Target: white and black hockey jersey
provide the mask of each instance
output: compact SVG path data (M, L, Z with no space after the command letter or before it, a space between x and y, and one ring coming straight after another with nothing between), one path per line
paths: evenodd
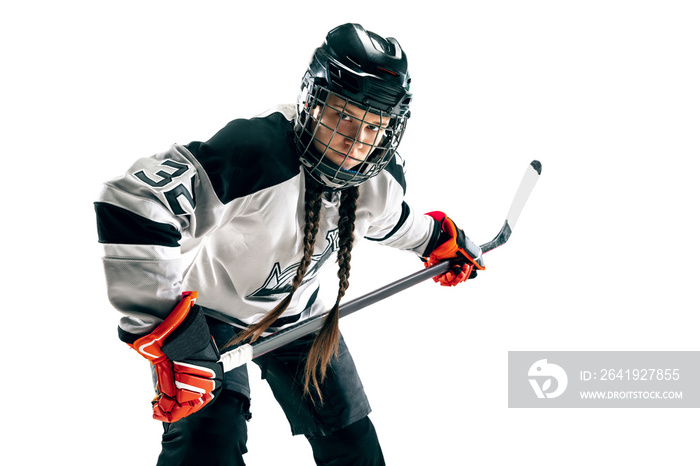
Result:
M293 138L294 105L278 108L258 118L234 120L207 141L173 146L165 152L138 160L123 176L106 183L95 205L100 243L104 246L104 264L110 302L124 314L119 327L124 331L138 335L148 333L170 313L184 291L193 290L199 293L198 303L215 316L239 326L255 323L291 291L291 280L303 255L304 197L305 176L299 161ZM434 222L430 217L415 214L403 200L405 185L402 165L395 159L384 171L359 186L355 236L420 254L435 240ZM339 195L325 199L312 264L288 308L275 324L275 330L328 310L316 298L319 288L318 271L337 251Z

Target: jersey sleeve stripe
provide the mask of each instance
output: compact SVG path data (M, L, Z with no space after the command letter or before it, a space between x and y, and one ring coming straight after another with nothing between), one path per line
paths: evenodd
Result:
M159 223L112 204L101 202L95 202L95 208L97 220L98 239L100 243L125 244L144 244L174 247L178 247L181 236L180 232L172 225L164 223Z
M409 216L410 212L410 208L405 201L402 204L402 210L401 215L397 223L394 227L388 234L381 238L377 238L365 237L367 240L380 242L388 239L398 231L404 224Z

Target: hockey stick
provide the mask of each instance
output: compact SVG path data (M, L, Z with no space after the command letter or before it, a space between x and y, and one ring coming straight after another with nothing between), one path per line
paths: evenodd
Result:
M221 355L220 361L227 372L248 362L255 358L286 345L291 342L321 329L327 312L291 326L269 336L260 339L252 343L247 343L237 347ZM416 272L378 289L348 302L340 306L339 310L340 318L344 317L415 285L427 279L442 274L448 270L450 261L443 261L433 266ZM495 238L481 246L482 253L486 253L506 243L510 236L529 196L541 174L541 163L535 159L529 165L515 195L503 226ZM222 314L216 316L220 319L225 318Z

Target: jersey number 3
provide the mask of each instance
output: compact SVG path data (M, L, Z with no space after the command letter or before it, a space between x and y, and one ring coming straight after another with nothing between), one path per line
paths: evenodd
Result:
M156 180L152 179L142 170L133 174L134 176L144 183L162 192L172 211L177 215L182 215L186 214L178 199L181 195L194 208L195 202L191 192L182 183L178 183L175 187L166 190L172 182L187 172L189 167L186 165L170 160L165 160L159 165L176 169L171 173L164 170L158 170L154 175L160 178Z

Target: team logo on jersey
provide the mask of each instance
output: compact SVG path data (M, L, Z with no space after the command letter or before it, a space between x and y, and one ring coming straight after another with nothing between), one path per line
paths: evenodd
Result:
M264 283L260 288L246 297L248 299L258 301L275 301L287 295L292 289L291 282L298 269L300 262L291 265L282 270L279 262L276 262ZM338 229L334 229L329 231L326 236L327 247L319 254L313 255L312 259L306 274L303 280L304 283L313 278L321 267L333 253L337 251L339 247L339 243Z

